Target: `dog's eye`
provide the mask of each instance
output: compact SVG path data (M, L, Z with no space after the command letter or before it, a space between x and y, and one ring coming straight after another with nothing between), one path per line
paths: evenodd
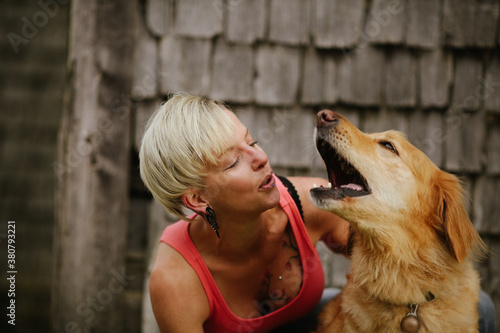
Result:
M398 151L395 148L391 142L386 141L383 141L379 142L380 145L389 150L397 155L399 155Z

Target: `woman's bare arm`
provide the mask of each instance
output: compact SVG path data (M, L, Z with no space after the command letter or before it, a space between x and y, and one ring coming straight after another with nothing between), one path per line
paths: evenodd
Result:
M203 287L196 273L180 254L164 243L161 243L156 261L150 279L149 287L153 311L160 329L161 333L183 333L188 332L199 333L203 333L203 324L207 319L210 313L210 307Z

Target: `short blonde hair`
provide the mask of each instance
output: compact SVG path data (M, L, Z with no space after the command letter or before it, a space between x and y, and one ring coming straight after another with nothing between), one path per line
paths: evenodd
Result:
M205 178L209 168L217 165L220 157L232 143L234 136L234 124L226 112L227 108L221 102L191 95L184 93L177 93L172 95L153 115L149 121L142 139L139 155L140 163L140 174L143 181L152 194L167 210L180 218L188 221L182 200L182 195L189 189L205 189Z

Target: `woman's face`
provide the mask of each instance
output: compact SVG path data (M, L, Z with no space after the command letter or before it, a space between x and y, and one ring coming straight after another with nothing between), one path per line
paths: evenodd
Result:
M235 125L235 140L229 149L221 156L218 166L210 170L206 179L207 187L203 193L209 204L216 213L221 212L232 214L251 213L260 213L275 206L279 203L280 195L275 183L267 155L257 144L247 129L232 112L226 111Z

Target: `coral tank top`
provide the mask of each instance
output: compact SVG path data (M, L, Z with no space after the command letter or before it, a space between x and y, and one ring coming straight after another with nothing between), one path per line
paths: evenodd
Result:
M324 275L322 265L317 251L311 242L296 204L281 181L276 176L275 178L280 194L280 205L287 216L297 243L301 259L303 274L302 286L297 296L285 306L265 315L250 319L240 318L231 311L218 288L209 270L191 239L189 233L189 223L185 221L179 221L165 228L160 241L166 243L179 252L197 273L205 291L210 307L210 315L204 324L204 332L217 333L247 333L268 332L286 323L294 321L311 311L319 303L324 287Z

